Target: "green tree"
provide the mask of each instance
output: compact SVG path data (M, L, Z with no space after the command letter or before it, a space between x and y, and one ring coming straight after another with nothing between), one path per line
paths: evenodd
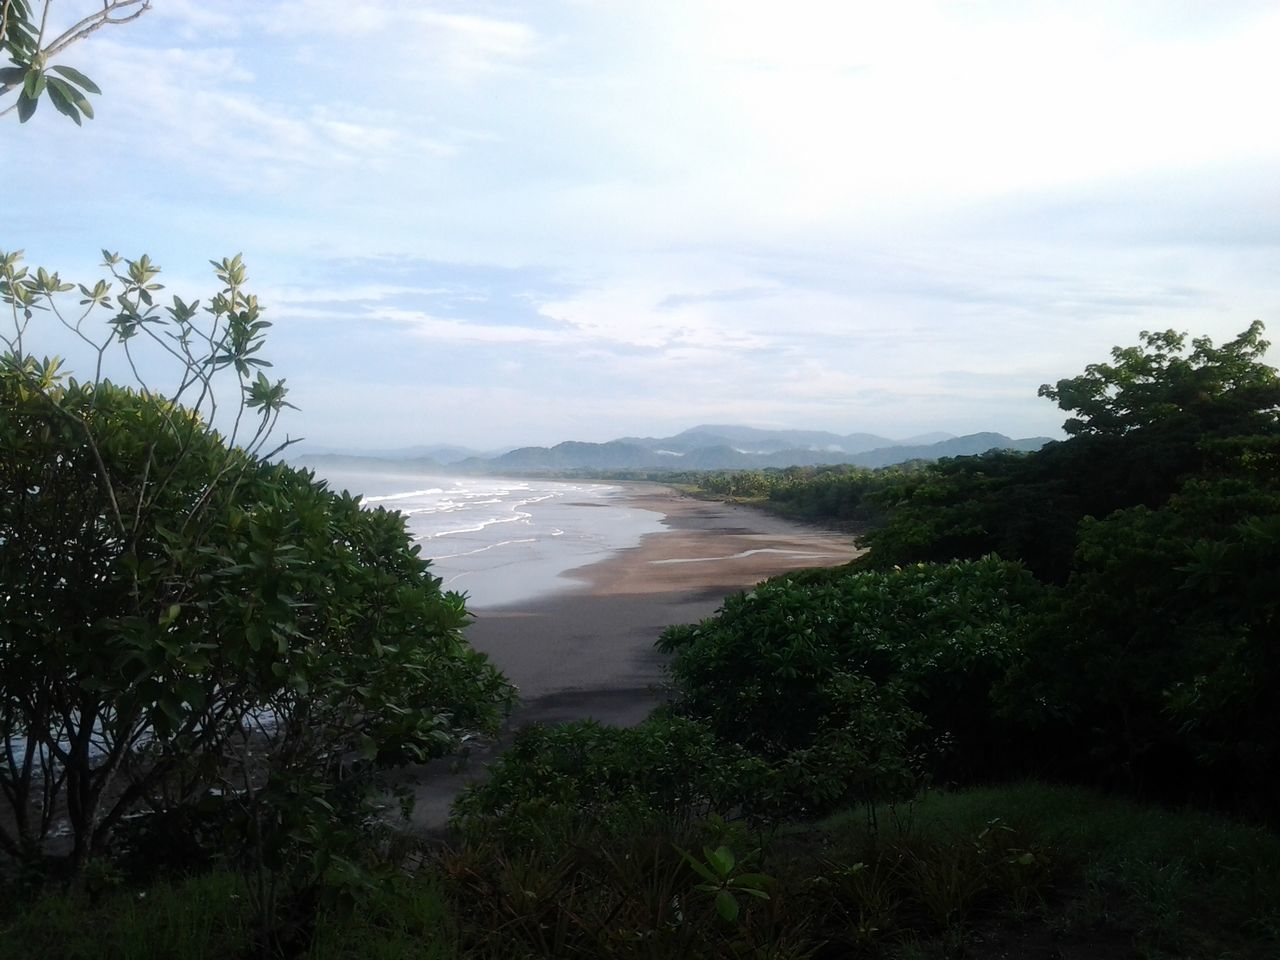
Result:
M1142 335L1140 345L1113 350L1113 363L1090 365L1084 373L1039 390L1072 415L1063 426L1070 438L1025 455L1000 454L950 459L888 485L879 496L890 516L883 527L864 538L871 551L864 564L883 568L905 563L980 556L991 551L1023 562L1042 579L1062 583L1068 578L1075 552L1077 529L1084 517L1102 518L1133 506L1161 507L1190 478L1220 476L1233 470L1232 445L1249 436L1263 441L1280 435L1280 377L1262 359L1268 346L1258 321L1220 348L1207 338L1191 340L1173 331Z
M362 509L356 499L329 491L309 474L269 462L269 437L286 402L285 382L268 380L261 352L267 327L238 257L214 264L221 286L206 307L176 299L161 309L159 269L147 259L105 258L111 278L76 287L43 270L29 272L16 254L0 255L0 295L12 322L0 368L0 651L0 787L8 812L0 829L0 850L27 861L41 859L62 822L70 830L74 868L105 849L122 818L141 809L164 813L221 796L234 815L241 850L263 869L302 855L320 875L335 862L334 800L377 769L446 753L466 729L495 725L512 689L461 636L468 615L461 596L443 593L406 535L401 514ZM87 347L96 375L84 383L61 375L58 361L34 359L29 344L44 323L61 324ZM142 343L170 360L178 380L167 396L102 380L102 362L118 351L131 369L141 370ZM106 315L106 333L95 339L93 318ZM65 301L79 293L79 309L68 316Z

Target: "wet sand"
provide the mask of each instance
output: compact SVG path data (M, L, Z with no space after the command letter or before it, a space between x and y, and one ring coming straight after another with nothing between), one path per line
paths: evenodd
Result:
M414 825L432 831L443 825L451 799L465 783L482 775L484 763L522 726L532 722L553 723L589 718L616 725L638 724L662 699L662 658L653 645L665 627L699 620L715 613L725 597L787 570L841 564L857 555L849 535L796 524L747 507L690 498L664 487L637 484L628 488L629 504L663 513L665 531L645 536L639 545L567 574L574 587L519 604L478 610L468 634L474 647L484 652L520 689L521 701L499 743L476 751L464 770L452 773L445 764L435 764L416 777Z

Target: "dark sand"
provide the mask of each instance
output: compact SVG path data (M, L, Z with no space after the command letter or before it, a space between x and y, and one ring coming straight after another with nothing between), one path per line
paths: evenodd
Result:
M514 731L531 722L554 723L586 718L617 725L637 724L662 700L662 659L653 644L666 626L697 621L714 613L727 595L749 588L764 578L793 569L841 564L856 556L851 536L804 526L745 507L684 497L662 486L634 485L629 496L632 505L664 513L666 531L645 536L640 545L567 574L581 586L522 603L480 610L468 633L473 646L482 651L520 688L521 701L499 743L474 751L470 763L457 772L440 762L414 775L414 827L428 832L444 825L451 800L465 783L482 776L485 761L504 745Z

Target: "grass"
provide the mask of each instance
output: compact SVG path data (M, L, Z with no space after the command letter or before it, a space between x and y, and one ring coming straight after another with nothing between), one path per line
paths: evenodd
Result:
M1063 941L1103 931L1126 936L1139 957L1263 958L1280 955L1280 836L1271 831L1202 812L1163 809L1083 789L1028 783L930 795L907 810L878 812L883 832L892 832L895 814L913 844L930 841L957 848L994 820L1039 852L1051 867L1045 902L1035 917ZM851 811L821 823L820 830L831 837L864 838L865 812Z
M303 956L323 960L448 960L452 958L590 956L874 957L923 960L1057 957L1067 960L1262 960L1280 955L1280 838L1273 832L1199 812L1160 809L1085 790L1030 783L930 795L914 805L876 811L877 830L869 830L866 810L854 810L815 824L792 826L767 840L724 822L607 830L566 842L564 833L549 834L544 849L505 850L492 844L463 847L428 862L417 874L363 891L350 911L321 913ZM49 894L0 920L0 960L40 957L104 960L254 957L252 913L241 882L232 872L217 872L134 891L110 889L94 900L83 895ZM705 843L730 845L743 863L734 870L767 875L768 900L740 895L743 915L731 923L714 914L712 895L674 846L700 851Z
M180 881L156 883L141 891L116 890L92 900L83 895L55 894L45 895L0 924L0 960L33 960L38 957L65 960L206 960L256 956L253 916L242 879L234 873L222 870ZM457 957L456 941L437 879L429 875L407 878L363 892L352 909L321 913L305 956L317 960L444 960Z
M239 877L228 872L215 872L175 884L161 883L136 892L114 891L91 901L82 895L55 894L43 896L0 927L0 959L21 960L47 957L62 960L148 960L171 957L186 960L212 960L244 954L251 942L251 916L246 903L244 886Z

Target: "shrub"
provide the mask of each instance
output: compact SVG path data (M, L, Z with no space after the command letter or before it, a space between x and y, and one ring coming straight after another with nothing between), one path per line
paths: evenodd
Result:
M980 560L857 573L810 583L779 580L728 599L719 613L699 624L668 629L658 644L674 656L671 668L678 713L706 724L717 736L776 762L788 758L815 761L841 730L849 746L877 759L904 753L920 716L934 740L930 761L936 772L965 777L1000 767L1004 753L991 696L992 687L1023 654L1027 611L1042 600L1043 590L1020 566L991 557Z
M589 720L548 727L533 724L521 731L510 748L495 762L486 781L470 786L454 804L454 821L474 834L496 831L509 839L526 841L562 827L572 831L583 820L626 820L659 814L703 816L710 812L735 809L761 786L768 773L765 763L733 745L719 742L705 726L684 719L656 717L634 728L609 727Z

